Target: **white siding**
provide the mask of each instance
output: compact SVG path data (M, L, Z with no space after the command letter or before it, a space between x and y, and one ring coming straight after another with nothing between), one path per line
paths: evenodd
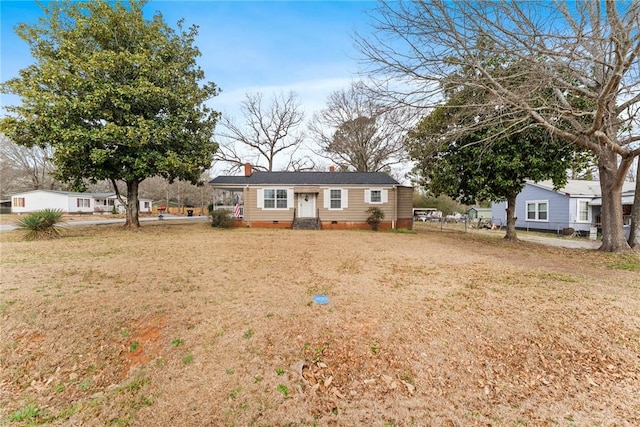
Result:
M92 193L84 193L63 192L40 190L37 190L28 192L11 195L12 207L12 213L24 213L33 212L45 209L58 209L68 213L91 213L96 212L96 207L101 208L103 212L106 208L110 212L110 207L104 205L105 196L97 197ZM148 199L140 199L139 208L140 212L152 212L152 200ZM20 198L24 199L24 207L16 206L14 202L15 198ZM115 206L121 211L124 209L115 197L111 196L106 199L110 199L115 200ZM88 200L88 207L84 202L79 208L78 201L80 199ZM144 202L149 202L149 207L145 209Z
M69 198L67 195L60 193L55 193L38 190L31 192L16 194L11 197L12 203L12 213L24 213L37 211L45 209L59 209L69 213ZM15 198L24 198L24 207L18 207L14 206L13 202Z

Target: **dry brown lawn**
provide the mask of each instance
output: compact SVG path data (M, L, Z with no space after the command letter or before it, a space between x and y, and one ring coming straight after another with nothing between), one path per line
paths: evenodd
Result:
M1 233L0 354L0 424L20 425L247 426L639 426L640 418L640 258L520 243L511 244L477 235L432 232L418 226L416 233L236 229L219 231L203 223L166 223L145 224L138 233L129 233L116 226L67 228L64 239L25 243L18 232ZM326 306L313 303L313 294L326 293L331 300Z

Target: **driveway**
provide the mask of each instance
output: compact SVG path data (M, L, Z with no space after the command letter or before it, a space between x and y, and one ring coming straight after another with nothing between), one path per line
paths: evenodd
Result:
M519 234L518 239L525 241L551 246L578 249L597 249L601 246L601 241L594 241L590 240L578 239L550 237L536 236L530 236Z

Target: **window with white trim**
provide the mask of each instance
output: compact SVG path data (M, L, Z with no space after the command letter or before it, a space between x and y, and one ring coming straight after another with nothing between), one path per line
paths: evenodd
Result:
M25 207L25 198L21 197L17 197L13 198L13 204L12 202L13 207Z
M330 208L333 209L341 209L342 207L342 191L339 189L334 189L330 190Z
M287 189L263 189L263 209L288 209L288 193Z
M578 200L577 203L577 222L586 222L584 223L590 222L589 213L589 201L587 200Z
M526 201L526 216L528 221L548 221L548 201Z
M378 189L375 188L371 189L364 189L364 202L368 204L380 204L388 202L388 189Z
M348 189L340 188L332 188L328 189L324 189L324 208L331 210L342 210L348 208Z
M90 199L78 198L77 201L77 207L81 208L84 207L89 208L90 206Z

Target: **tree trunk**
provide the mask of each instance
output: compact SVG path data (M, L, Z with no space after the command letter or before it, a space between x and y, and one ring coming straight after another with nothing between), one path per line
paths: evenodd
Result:
M622 198L622 185L624 181L619 178L619 173L623 171L617 167L617 156L613 151L603 150L598 157L598 165L602 198L602 209L601 213L602 231L602 244L599 250L607 252L630 252L630 247L625 239L623 227Z
M126 219L124 227L132 229L140 227L139 218L139 206L138 193L139 181L136 180L132 181L126 182L127 186Z
M634 202L631 213L631 222L630 233L628 243L634 251L640 251L640 159L637 165L636 181L635 186L634 198Z
M519 239L517 237L516 226L516 219L515 215L516 201L517 194L511 194L507 196L506 221L507 222L506 229L506 233L504 237L505 240L510 240L514 241Z

